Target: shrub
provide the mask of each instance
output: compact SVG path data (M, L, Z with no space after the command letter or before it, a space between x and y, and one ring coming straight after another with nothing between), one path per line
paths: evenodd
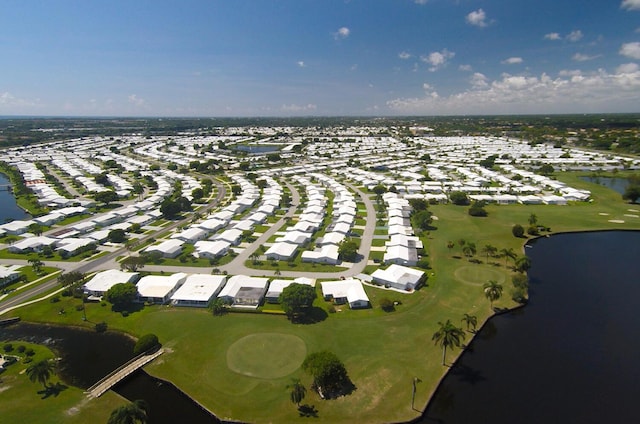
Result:
M80 305L76 305L75 308L76 311L83 311L85 309L83 304L78 304Z
M416 266L422 269L430 269L430 265L428 260L424 259L422 259L417 262Z
M60 301L60 297L58 296L52 296L54 297L50 298L50 303L56 303Z
M124 317L128 317L129 315L129 311L125 310L123 310L122 309L121 314Z
M29 357L25 357L22 362L25 364L27 364L33 361L33 358Z
M26 349L27 348L23 345L19 345L17 348L17 352L22 353L24 353Z
M10 352L14 349L12 344L10 343L6 343L3 347L4 351L6 352Z
M152 333L148 333L139 338L134 347L134 355L138 355L151 349L159 345L159 341L156 335Z
M524 236L524 228L519 224L515 224L512 228L512 233L514 237L516 237L520 238Z
M102 322L95 324L95 331L99 333L102 333L107 331L108 326L106 322L102 321Z
M34 349L30 348L26 349L25 352L24 352L26 356L30 357L35 355L35 353Z
M537 226L536 225L532 225L528 227L527 232L530 235L536 236L539 235L539 231Z

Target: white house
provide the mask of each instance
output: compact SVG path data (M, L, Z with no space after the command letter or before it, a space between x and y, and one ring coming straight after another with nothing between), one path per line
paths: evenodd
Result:
M268 290L265 297L265 300L270 303L278 303L279 296L285 288L294 283L307 285L315 287L315 279L312 279L303 277L299 277L293 280L279 279L275 279L270 282Z
M425 274L424 272L407 267L395 264L391 264L387 269L379 269L373 272L372 277L374 283L380 284L402 290L411 291L417 288L422 281Z
M0 265L0 288L8 285L19 279L22 275L19 270L23 265L10 265L8 266Z
M268 260L287 260L293 257L299 245L285 242L278 242L270 246L268 250L264 253Z
M13 253L36 252L41 251L43 247L48 246L53 246L58 240L49 237L43 236L36 236L34 237L29 237L18 241L8 247L8 250Z
M200 258L214 258L225 255L228 251L231 245L229 242L220 240L218 241L212 241L202 240L198 241L194 244L195 250L195 255Z
M148 275L141 278L136 285L138 290L138 296L140 301L145 301L155 303L163 304L167 303L175 291L183 284L187 277L187 274L183 273L176 273L168 276L152 275Z
M339 304L348 303L351 309L366 308L370 307L370 302L362 284L358 279L351 279L323 282L321 283L323 296L325 300L329 301L333 300L334 303Z
M233 306L257 308L262 301L267 289L268 282L268 278L255 277L251 277L243 275L235 275L230 278L217 296L228 302Z
M140 277L139 273L135 272L126 272L114 269L111 269L96 273L83 287L84 291L90 296L101 297L113 286L120 283L135 283Z
M171 297L172 304L179 306L207 307L211 299L215 297L226 283L226 276L221 275L197 274L193 274L188 276L182 285Z
M171 239L163 242L157 245L147 247L144 251L148 253L158 252L164 257L170 258L174 258L178 256L181 252L184 241L177 239Z

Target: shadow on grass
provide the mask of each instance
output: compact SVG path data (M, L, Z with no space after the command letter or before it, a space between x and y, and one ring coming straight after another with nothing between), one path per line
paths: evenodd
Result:
M303 405L298 406L298 410L300 418L301 417L305 417L310 418L308 417L318 418L318 412L314 405L303 404Z
M325 310L321 308L316 306L312 306L305 315L298 315L290 319L292 322L298 324L313 324L321 322L328 318L328 314Z
M68 388L69 387L65 385L58 382L53 385L49 386L46 386L44 389L37 392L39 395L43 395L41 399L46 399L50 397L57 397L60 393Z

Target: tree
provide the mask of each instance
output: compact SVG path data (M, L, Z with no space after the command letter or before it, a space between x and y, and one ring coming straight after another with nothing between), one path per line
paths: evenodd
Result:
M428 207L428 203L425 199L419 198L415 198L413 199L409 199L409 203L412 208L414 212L426 210Z
M514 237L520 238L524 236L524 233L525 231L522 225L518 224L514 224L512 228L512 233Z
M377 196L379 199L386 191L387 193L387 188L383 185L381 184L377 184L379 185L374 186L372 190Z
M225 301L221 298L217 298L210 301L209 306L208 304L209 309L214 316L218 316L222 315L227 311Z
M487 264L489 261L489 257L495 255L497 251L497 248L494 246L490 244L486 244L482 249L482 252L486 255L487 259Z
M111 190L105 190L107 191L102 191L97 193L94 195L94 199L98 202L102 203L106 205L111 204L109 203L116 201L118 198L118 194Z
M308 354L302 364L302 369L313 377L313 386L324 398L332 398L348 392L353 389L353 384L349 378L345 366L334 353L327 351L321 351Z
M533 226L537 225L537 217L535 214L531 213L528 219L528 221L529 225Z
M485 217L489 214L488 213L484 207L485 206L485 202L481 201L474 201L469 208L468 213L470 216L479 217Z
M148 405L142 400L137 400L132 403L120 406L113 410L106 424L146 424L148 421Z
M71 271L67 273L63 273L58 276L58 282L64 287L70 287L72 288L81 285L84 281L85 276L83 273L76 271Z
M463 253L466 257L473 257L476 253L477 252L475 244L476 243L468 242L463 245L462 249Z
M449 197L452 203L456 205L460 205L462 206L469 205L470 202L468 197L466 193L460 191L457 191L450 193Z
M497 300L501 297L503 289L502 285L500 285L497 281L493 280L489 280L488 282L483 285L483 289L485 296L490 302L491 307L493 310L493 302Z
M40 224L34 222L28 226L28 231L36 236L40 236L42 234L43 230L43 226Z
M33 257L28 259L28 263L32 266L33 271L38 275L41 271L44 264L40 259L36 257Z
M291 384L287 386L287 389L290 389L290 396L291 402L296 404L299 407L306 394L306 389L299 379L293 378Z
M500 255L505 258L505 266L506 268L507 264L508 259L514 260L518 256L517 255L513 249L514 248L504 248L500 250Z
M433 220L431 211L426 210L421 210L411 215L411 221L414 226L422 230L426 230L429 229L431 224Z
M466 324L467 331L475 332L477 325L477 318L475 315L471 315L467 313L465 313L462 319L462 321L466 323ZM470 329L471 326L471 331Z
M357 258L358 252L357 253L358 245L354 241L348 240L343 240L340 244L338 250L339 258L346 261L350 262L354 262Z
M120 264L121 269L125 269L131 272L135 272L139 269L143 268L146 263L146 258L143 256L128 256L121 261Z
M42 360L38 362L33 364L26 369L26 373L30 381L35 383L36 381L42 384L45 389L48 387L48 382L53 373L54 373L55 365L51 360Z
M303 316L308 312L317 296L315 287L305 284L293 283L286 287L285 287L279 297L279 301L287 315L292 321L298 317Z
M446 323L439 322L439 329L432 335L432 340L443 349L442 363L443 367L445 365L446 353L447 348L459 347L466 336L463 329L452 324L450 320L447 320Z
M160 345L157 335L152 333L148 333L140 337L137 341L134 347L133 351L134 355L138 355L148 351Z
M635 203L640 197L640 185L629 185L626 189L622 196L623 200L627 200L631 203Z
M553 174L555 170L553 166L549 164L544 164L538 169L538 173L541 175L548 176Z
M518 257L515 261L515 270L519 272L523 273L529 270L531 266L531 260L529 257L525 256L520 256L522 257Z
M136 299L137 295L137 288L134 284L130 283L118 283L113 286L105 293L104 298L107 301L113 304L114 309L118 310L132 303Z
M191 194L194 201L198 201L203 198L204 193L203 189L199 187L197 187L193 189Z
M449 251L450 254L452 249L455 247L455 243L452 241L448 241L447 243L447 247Z
M112 243L124 243L127 239L125 230L121 229L114 229L110 231L109 232L107 236L108 241Z

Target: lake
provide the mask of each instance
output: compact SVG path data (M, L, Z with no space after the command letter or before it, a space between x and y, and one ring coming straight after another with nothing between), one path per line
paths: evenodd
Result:
M23 220L30 219L30 216L22 209L18 206L12 193L4 187L0 187L0 224L14 220ZM0 173L0 186L10 184L10 181L4 174Z
M599 232L556 235L534 241L526 251L533 265L530 271L530 302L526 307L515 312L494 317L481 331L437 390L420 423L599 423L608 422L625 423L638 422L637 411L634 406L640 389L640 338L636 337L640 318L637 307L640 290L637 261L640 253L640 232Z
M579 178L585 181L601 185L609 188L621 194L623 194L629 185L629 181L625 178L609 177L594 177L586 176Z

